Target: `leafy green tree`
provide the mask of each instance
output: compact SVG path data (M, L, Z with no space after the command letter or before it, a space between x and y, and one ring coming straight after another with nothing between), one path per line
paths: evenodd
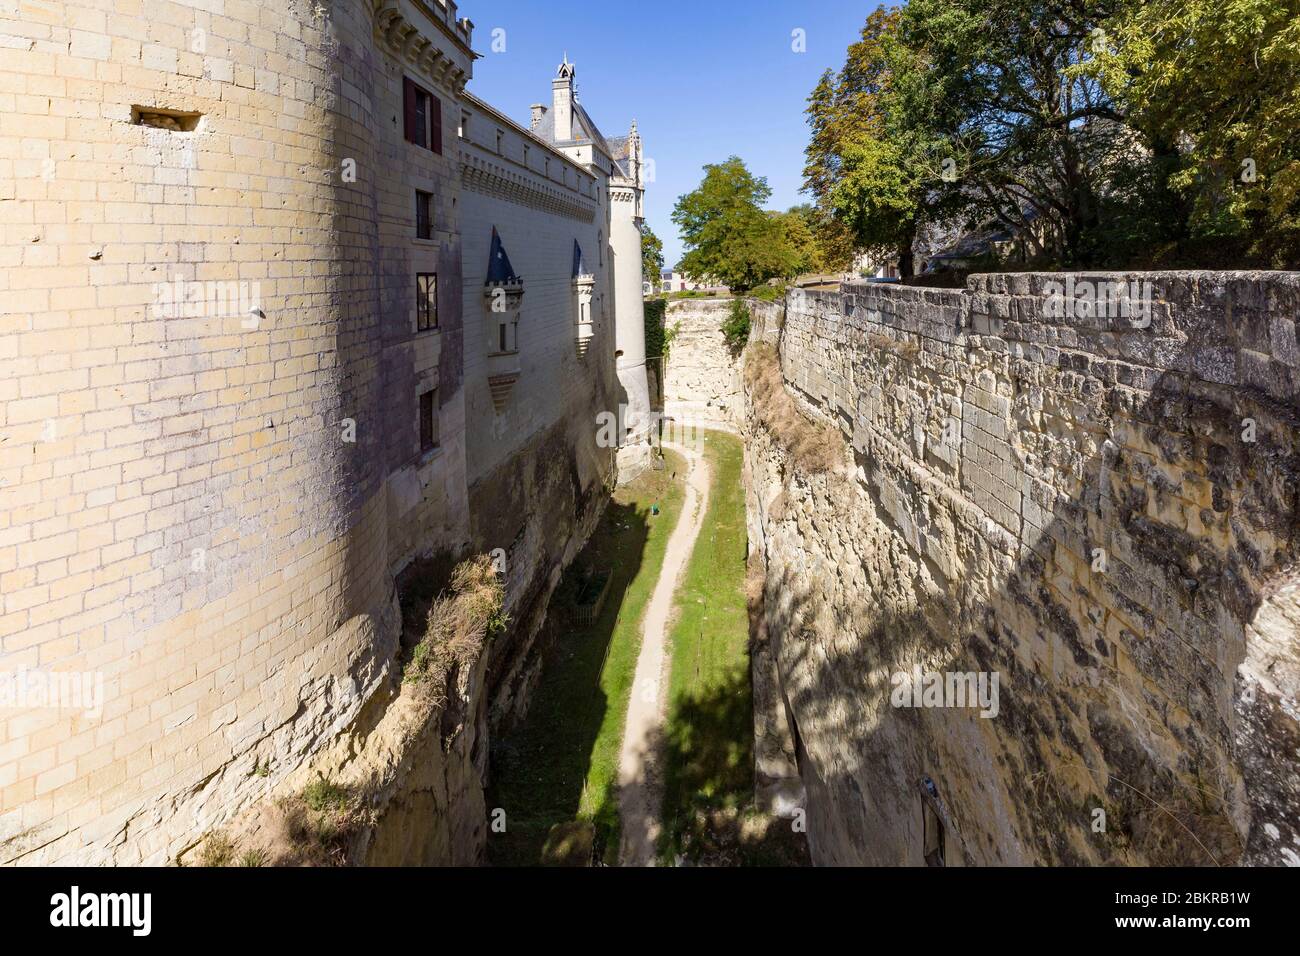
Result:
M895 259L904 278L912 274L912 246L920 227L947 214L946 187L942 175L948 146L940 133L926 127L931 113L922 103L939 95L919 81L927 75L923 56L900 43L901 10L881 8L869 15L859 40L848 48L845 65L837 72L827 70L811 94L807 111L811 132L804 173L806 191L815 198L820 215L835 227L822 227L837 263L848 264L854 248Z
M641 244L643 260L643 280L652 282L657 289L664 264L663 244L647 223L643 223L641 229Z
M818 271L820 255L816 239L808 219L794 208L784 213L773 214L780 222L784 241L791 250L791 271L787 278Z
M1087 72L1098 77L1161 164L1162 177L1155 186L1173 191L1191 237L1211 241L1238 238L1250 243L1254 254L1271 265L1295 267L1300 255L1300 0L1124 0L1103 27L1098 54Z
M740 158L733 156L721 163L704 166L704 179L698 189L680 197L671 218L680 228L686 252L678 268L696 278L713 278L736 290L748 290L772 278L793 275L798 264L798 256L787 241L784 221L761 208L771 196L771 190L764 178L753 176Z
M1093 59L1110 5L1106 0L911 0L899 15L898 40L926 69L909 71L900 84L903 123L927 139L947 142L950 175L959 185L967 218L991 217L1019 229L1042 252L1068 266L1092 265L1106 256L1094 243L1103 219L1107 179L1117 154L1141 161L1123 115L1100 82L1080 67Z
M795 254L795 267L792 275L825 273L842 271L850 265L854 257L854 242L846 227L810 204L799 204L782 215L787 243Z
M905 275L913 235L930 224L1011 227L1043 265L1071 267L1151 265L1297 264L1300 256L1300 0L910 0L903 8L873 12L839 72L825 74L809 98L810 141L804 180L820 211L849 229L857 243L873 252L897 248Z

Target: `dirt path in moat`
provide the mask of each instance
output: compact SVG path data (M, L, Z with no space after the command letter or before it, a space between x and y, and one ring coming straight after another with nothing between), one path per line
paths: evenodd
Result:
M662 797L661 754L655 751L664 722L669 659L667 649L670 618L678 585L693 551L708 507L710 470L701 450L668 443L664 446L683 454L688 468L682 515L668 542L660 574L645 613L641 646L627 713L619 765L618 783L622 832L619 861L622 866L653 866L656 859L656 844L661 830L660 817Z

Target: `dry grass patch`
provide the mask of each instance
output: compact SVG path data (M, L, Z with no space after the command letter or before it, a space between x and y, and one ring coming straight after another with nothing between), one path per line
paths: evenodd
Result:
M434 601L428 613L425 635L415 647L403 675L404 682L426 684L444 694L448 676L455 666L471 666L478 658L487 637L506 628L509 618L503 614L504 589L490 558L481 555L458 565L452 575L449 589Z
M843 462L844 441L838 430L826 424L813 421L801 411L786 389L776 349L767 342L755 342L745 352L744 375L745 385L750 394L752 405L760 421L789 455L797 468L805 474L825 474L837 472Z
M198 854L196 865L200 867L225 867L230 865L235 857L236 845L224 831L215 831L207 836L204 840Z
M267 801L256 809L236 839L223 830L214 831L205 837L190 864L205 867L245 867L344 866L348 864L355 839L364 827L373 822L372 813L359 793L321 777L297 794Z
M869 345L878 350L885 351L907 360L913 360L919 355L921 348L918 342L908 339L896 339L880 333L869 333L866 338Z

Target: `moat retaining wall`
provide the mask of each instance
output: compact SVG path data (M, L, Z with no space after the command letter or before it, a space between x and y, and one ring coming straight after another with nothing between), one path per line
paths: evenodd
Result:
M743 415L743 403L739 367L730 354L721 330L731 307L731 299L701 300L671 300L666 307L664 326L672 336L664 374L664 415L702 427L738 431Z
M834 424L843 440L840 466L823 474L800 470L781 435L750 401L745 427L752 550L763 568L764 623L800 775L814 860L823 864L921 864L942 829L946 864L1293 863L1300 859L1297 707L1300 426L1298 419L1300 279L1296 274L1158 273L1087 278L1149 281L1150 321L1062 308L1054 274L981 275L957 292L854 283L835 293L793 293L781 309L756 304L755 341L777 342L784 381L811 420ZM894 706L895 674L926 672L999 675L997 716L967 708Z

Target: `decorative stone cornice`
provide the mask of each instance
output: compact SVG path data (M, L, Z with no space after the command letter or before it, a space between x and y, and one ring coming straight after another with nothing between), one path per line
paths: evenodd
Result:
M508 403L515 384L518 380L519 372L509 372L496 375L490 375L488 379L489 390L495 411L499 414L504 410Z
M636 198L636 191L633 189L626 189L611 187L609 193L611 202L635 202Z
M414 23L407 19L394 0L372 0L374 19L374 35L377 42L401 62L431 82L458 96L464 89L469 76L468 71L445 53ZM451 34L452 38L465 45L467 61L472 62L474 54L469 51L469 20L458 21L455 30L464 34L458 38L451 28L442 24L436 19L431 20L445 32Z
M558 190L543 187L508 169L462 151L461 174L464 188L514 203L588 223L595 220L595 208L565 195Z

